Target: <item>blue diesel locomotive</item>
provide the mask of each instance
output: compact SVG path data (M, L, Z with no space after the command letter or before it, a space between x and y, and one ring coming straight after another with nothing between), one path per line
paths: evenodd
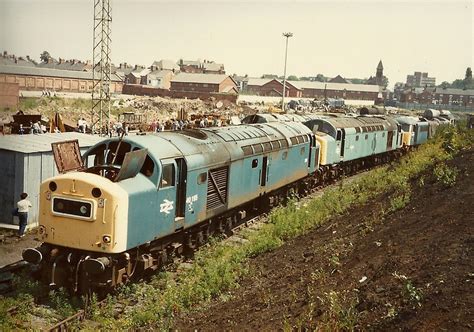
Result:
M42 279L54 287L63 286L80 293L92 290L109 289L124 283L142 271L156 270L169 260L169 255L186 250L191 250L205 242L211 233L230 232L234 226L263 206L270 207L278 204L292 193L302 193L343 172L351 172L389 160L398 155L402 142L401 126L391 119L375 117L305 117L303 122L284 121L133 136L107 139L90 148L81 158L76 142L65 142L52 147L60 174L42 183L40 193L39 233L43 241L41 247L24 250L23 256L25 260L37 266Z
M74 291L81 292L90 288L113 287L126 281L138 270L156 269L167 260L172 251L192 248L203 243L212 231L229 231L259 205L275 205L291 191L299 190L298 180L304 179L319 168L319 147L312 132L304 124L293 122L276 122L271 124L249 125L132 136L108 139L91 148L75 163L70 163L72 152L79 150L71 141L54 148L58 167L63 173L44 182L41 186L39 232L44 243L41 247L24 250L24 259L39 266L43 278L53 286L72 287Z

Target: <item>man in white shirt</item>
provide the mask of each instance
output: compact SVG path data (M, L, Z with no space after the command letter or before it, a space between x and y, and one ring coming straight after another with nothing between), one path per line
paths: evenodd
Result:
M30 201L26 199L29 195L26 193L22 193L20 196L21 200L17 202L18 213L19 221L19 238L24 237L24 233L26 228L28 217L29 208L33 206L32 205Z

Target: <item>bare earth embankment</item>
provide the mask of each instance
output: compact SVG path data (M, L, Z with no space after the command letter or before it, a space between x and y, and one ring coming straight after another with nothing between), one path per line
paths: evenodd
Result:
M176 320L175 328L183 330L269 330L297 328L364 329L389 330L474 330L474 261L472 254L474 243L474 151L470 149L447 163L459 170L456 186L448 187L435 180L431 172L418 179L411 196L411 200L405 208L392 213L386 213L387 203L386 197L381 197L367 204L351 209L349 213L325 224L303 236L293 239L274 251L259 256L251 260L250 272L230 294Z

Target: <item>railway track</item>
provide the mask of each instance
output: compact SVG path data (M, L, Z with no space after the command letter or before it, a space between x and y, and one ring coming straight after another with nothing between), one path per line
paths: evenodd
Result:
M29 264L23 260L20 260L13 263L4 266L0 268L0 293L1 295L10 293L13 289L13 285L12 285L15 274L17 274L25 269Z

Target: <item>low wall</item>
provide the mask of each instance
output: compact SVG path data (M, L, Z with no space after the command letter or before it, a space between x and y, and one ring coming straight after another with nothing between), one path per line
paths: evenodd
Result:
M124 84L122 92L123 94L134 95L158 96L162 97L179 98L195 99L208 100L212 98L219 100L226 100L231 102L236 103L238 95L234 94L218 93L214 93L190 91L173 91L165 89L155 88L142 85Z

